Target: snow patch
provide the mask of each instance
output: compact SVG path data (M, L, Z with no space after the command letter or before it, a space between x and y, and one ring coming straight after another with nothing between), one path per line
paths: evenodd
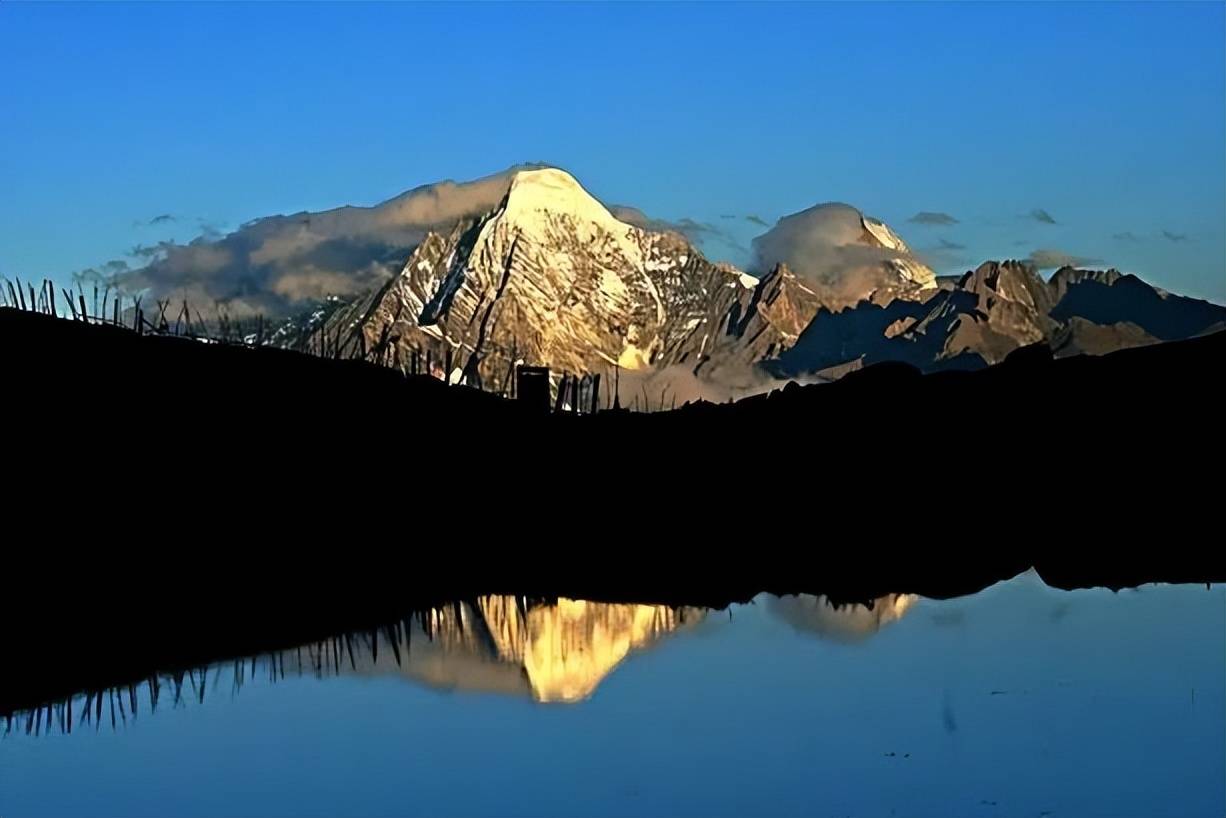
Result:
M594 233L604 232L622 257L635 266L642 265L643 257L639 229L618 220L597 200L588 193L570 174L555 168L516 172L511 183L504 210L492 220L504 222L522 234L544 237L552 234L557 215L565 215Z
M629 292L623 280L616 273L606 268L601 270L600 284L599 287L600 292L614 302L619 303L625 300L629 297Z
M622 369L631 370L636 370L645 369L650 366L645 353L632 344L627 344L618 358L617 363Z

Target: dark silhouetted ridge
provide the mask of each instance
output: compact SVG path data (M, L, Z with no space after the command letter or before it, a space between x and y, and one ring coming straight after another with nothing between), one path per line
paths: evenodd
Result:
M1219 391L1226 334L1151 345L1105 355L1055 358L1043 344L1016 350L995 367L924 374L905 364L871 365L831 385L795 386L729 404L700 403L663 413L536 414L493 395L366 363L166 337L0 309L4 393L5 541L1 613L9 656L0 705L13 707L156 670L258 651L375 624L445 600L497 593L719 606L763 591L820 593L847 601L905 592L939 597L968 593L1032 567L1056 587L1226 580L1219 549L1207 550L1219 516L1223 440Z

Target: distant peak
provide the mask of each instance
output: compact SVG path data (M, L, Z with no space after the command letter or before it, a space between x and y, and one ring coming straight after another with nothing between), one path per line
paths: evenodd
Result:
M990 260L982 262L974 271L970 271L967 275L985 276L1006 271L1013 271L1026 273L1032 275L1037 274L1037 269L1033 263L1027 260L1006 259L1002 261Z

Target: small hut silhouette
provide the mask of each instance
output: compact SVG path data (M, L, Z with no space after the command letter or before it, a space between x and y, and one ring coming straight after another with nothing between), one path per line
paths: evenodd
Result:
M519 366L516 370L516 397L518 402L522 403L534 411L544 414L548 414L550 410L551 391L550 386L550 371L547 367L529 366Z

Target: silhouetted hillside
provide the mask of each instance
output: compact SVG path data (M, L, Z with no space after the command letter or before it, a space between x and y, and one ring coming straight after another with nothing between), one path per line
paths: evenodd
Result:
M9 644L53 673L66 633L77 658L93 657L100 668L186 662L371 624L419 605L482 592L722 605L767 590L867 600L893 591L945 596L973 591L1032 566L1062 585L1226 579L1211 536L1217 525L1223 443L1219 389L1226 334L1055 361L1044 346L1024 348L986 370L925 375L905 364L872 365L833 384L788 388L728 405L696 404L664 413L549 414L470 389L365 363L165 337L0 309L4 394L5 535L3 615Z
M794 512L846 523L862 508L905 508L928 515L947 510L950 498L994 485L1065 503L1136 494L1152 498L1181 484L1194 492L1222 448L1217 380L1226 334L1056 361L1042 345L1022 349L984 371L923 374L904 364L872 365L833 384L788 388L728 405L694 404L665 413L538 414L493 395L370 364L137 333L0 309L0 347L4 354L9 463L21 492L132 509L156 519L168 509L215 509L208 518L234 531L284 531L327 508L346 508L364 497L376 519L386 519L376 500L394 502L404 524L494 525L464 510L512 506L536 513L548 538L550 515L581 510L584 515L645 519L672 508L688 525L724 529L721 517L777 519ZM251 519L233 513L220 496L260 512Z

